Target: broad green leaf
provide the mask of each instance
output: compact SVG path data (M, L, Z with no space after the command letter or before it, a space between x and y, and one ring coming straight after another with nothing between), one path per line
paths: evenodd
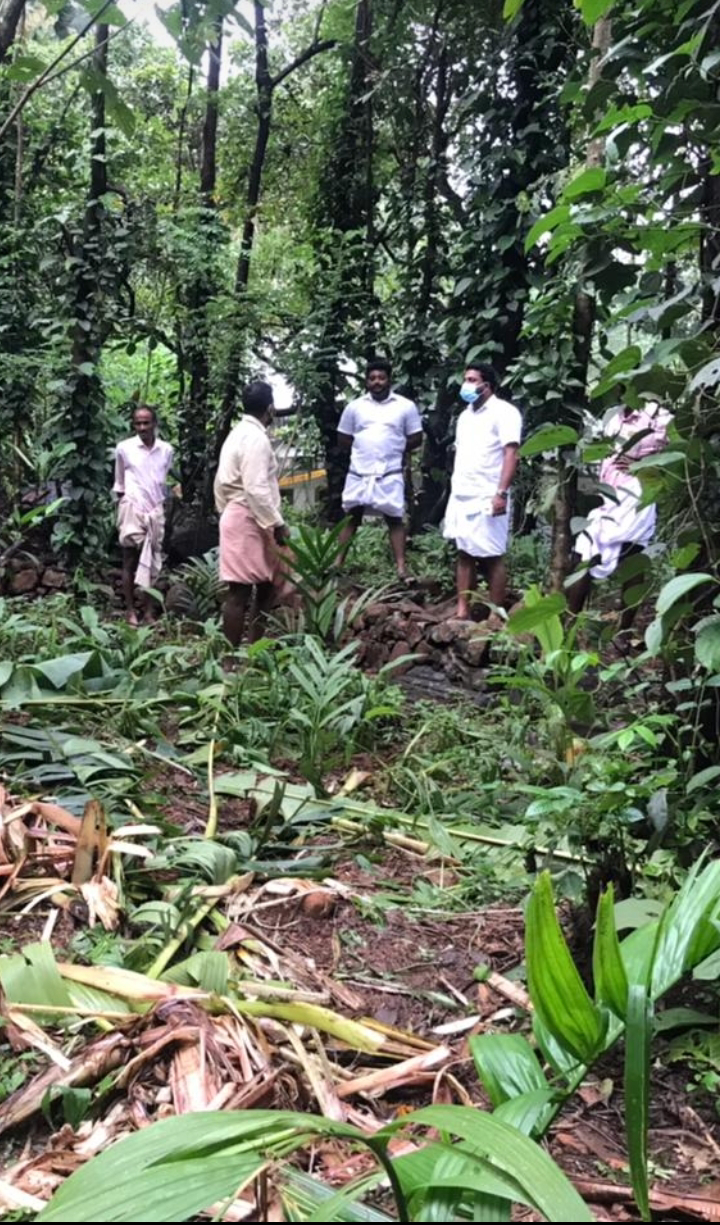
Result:
M516 1181L532 1200L535 1207L550 1221L590 1221L594 1219L586 1205L562 1171L537 1144L511 1127L480 1111L456 1106L431 1106L405 1116L404 1123L411 1126L422 1125L455 1135L474 1147L493 1168ZM393 1124L392 1131L399 1129Z
M522 7L524 0L504 0L503 12L503 16L506 20L510 20L515 17Z
M548 596L543 596L534 605L527 605L511 615L508 620L507 627L511 633L518 634L530 632L564 612L567 606L567 601L561 592Z
M469 1039L469 1047L478 1074L493 1105L497 1107L508 1100L527 1093L548 1088L547 1082L534 1052L526 1038L519 1034L482 1034Z
M702 585L715 582L711 574L695 572L676 576L663 586L657 599L656 612L660 616L666 613L680 600L686 596L689 592Z
M485 1160L483 1152L476 1152L474 1146L461 1142L450 1147L447 1143L432 1141L412 1152L395 1160L394 1168L407 1198L416 1200L422 1189L432 1187L437 1167L447 1159L449 1153L467 1154L472 1160L466 1163L466 1174L472 1176L474 1190L478 1193L501 1197L531 1207L533 1203L532 1198L520 1183Z
M12 675L14 670L14 663L11 661L0 661L0 688L2 688L8 681Z
M697 663L712 673L720 673L720 614L702 619L695 629L695 658Z
M627 1009L628 985L626 970L622 959L615 921L613 888L611 884L600 898L598 903L593 953L593 972L597 1002L605 1005L611 1009L620 1020L624 1021Z
M530 229L525 239L525 250L527 254L542 235L552 230L557 226L568 220L570 213L569 205L558 205L537 220Z
M655 656L661 651L664 638L664 625L661 617L656 617L647 627L645 634L645 644L648 651L651 656Z
M689 781L686 788L686 794L689 795L696 791L705 787L710 783L720 777L720 766L709 766L694 775Z
M643 1219L650 1220L649 1199L647 1142L648 1134L650 1068L650 1047L652 1032L652 1006L645 987L640 984L634 984L629 988L625 1038L625 1074L624 1078L626 1133L632 1185L637 1205Z
M696 867L690 872L681 889L670 904L662 922L652 967L652 985L651 996L654 1001L679 980L684 972L692 969L720 946L720 933L711 921L720 908L720 860L700 868Z
M562 193L563 200L572 201L582 197L582 196L602 190L606 182L606 170L601 167L588 167L567 184Z
M520 456L527 458L560 447L575 445L578 441L578 432L569 425L559 425L547 424L542 426L521 445L519 452Z
M57 690L63 688L72 677L81 673L93 657L93 652L77 653L33 664L35 669L48 679Z
M584 1062L590 1062L601 1049L605 1034L606 1022L600 1010L592 1003L574 963L556 916L550 874L543 871L535 886L526 912L526 957L529 991L534 1006L544 1025L567 1050Z
M574 0L575 7L579 9L586 24L593 25L609 11L613 6L615 0Z
M41 1221L90 1222L185 1221L201 1213L217 1200L233 1197L273 1159L276 1150L285 1155L314 1135L345 1137L356 1142L363 1138L357 1129L310 1115L267 1110L239 1112L235 1111L188 1114L161 1121L127 1137L82 1166L63 1183L37 1219Z
M555 1090L547 1088L524 1093L499 1105L492 1116L515 1128L523 1134L537 1138L543 1135L553 1116L553 1106L558 1096Z

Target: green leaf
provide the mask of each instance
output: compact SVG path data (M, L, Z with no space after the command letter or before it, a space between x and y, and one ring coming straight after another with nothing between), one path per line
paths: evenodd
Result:
M551 879L548 872L542 872L531 895L526 914L526 957L529 992L539 1018L560 1044L583 1062L589 1063L601 1049L605 1034L606 1022L601 1012L591 1001L569 951L555 912Z
M503 13L504 19L509 20L515 17L522 7L524 0L504 0Z
M93 657L93 652L86 652L64 656L34 664L35 670L47 678L56 689L62 689L72 677L82 673L87 665Z
M507 624L507 629L514 634L528 633L536 629L565 611L567 604L566 598L559 592L548 596L543 596L534 604L523 607L509 617Z
M657 614L661 616L668 612L677 602L697 587L714 581L712 574L695 572L676 576L663 586L657 599L656 610Z
M553 1116L553 1105L559 1095L549 1087L522 1094L499 1105L494 1112L494 1117L517 1129L525 1135L539 1137L543 1135Z
M662 649L664 638L664 625L661 617L656 617L647 627L645 634L645 644L648 651L651 656L657 655Z
M477 1072L494 1107L520 1095L539 1090L548 1090L548 1084L532 1048L525 1037L519 1034L484 1034L470 1038L469 1047Z
M28 83L45 70L46 66L45 62L39 57L30 55L19 55L12 64L3 67L3 77L8 80L16 80Z
M525 239L525 252L528 253L542 235L552 230L569 219L570 211L569 205L557 205L547 213L540 217L532 226Z
M575 7L580 10L584 21L589 25L593 25L613 7L614 0L574 0Z
M475 1148L494 1169L516 1181L532 1199L535 1207L550 1221L590 1221L595 1220L586 1205L562 1171L535 1142L493 1117L475 1109L453 1106L432 1106L407 1115L400 1123L385 1129L385 1133L405 1125L430 1127L459 1137Z
M567 184L562 193L562 199L572 201L585 195L600 191L606 186L606 170L601 167L587 167L568 184Z
M643 1220L650 1220L647 1152L650 1068L650 1047L652 1031L652 1006L643 984L634 984L629 988L625 1040L625 1074L624 1078L626 1131L632 1185L637 1205Z
M711 923L711 916L716 915L720 906L720 860L702 867L698 865L689 873L681 889L676 895L662 919L652 966L652 1000L656 999L677 982L686 970L691 970L720 946L720 931Z
M598 903L593 954L593 972L597 1002L610 1008L620 1020L624 1021L627 1009L628 989L628 980L620 949L615 920L613 888L611 884L600 898Z
M13 673L15 664L11 661L0 661L0 689L8 682Z
M519 450L520 456L526 458L561 447L569 446L577 444L579 436L575 429L566 425L559 425L547 424L542 426L523 443Z
M653 115L652 108L646 103L640 103L633 105L613 106L606 114L594 130L593 136L597 136L622 124L629 124L638 122Z
M695 658L698 664L712 673L720 673L720 615L714 615L703 619L695 628Z
M720 766L709 766L694 775L689 781L686 788L686 794L689 795L696 791L705 787L720 776Z

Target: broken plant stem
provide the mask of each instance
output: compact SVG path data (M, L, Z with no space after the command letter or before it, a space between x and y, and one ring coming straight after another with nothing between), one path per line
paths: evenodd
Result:
M185 941L200 925L208 916L216 905L216 899L213 898L198 909L192 917L180 927L176 935L163 949L147 972L149 978L158 979L168 966Z
M561 860L582 865L586 862L583 857L569 852L537 846L529 846L505 839L498 838L469 831L450 829L451 836L459 842L472 842L488 846L517 850L518 854L526 854L530 851L540 856L549 856ZM393 845L401 846L421 854L426 854L434 848L432 843L409 838L404 835L383 831L383 839ZM349 833L367 833L367 826L358 821L337 817L332 820L333 827ZM392 820L398 823L427 831L429 827L424 822L392 812Z
M207 771L209 803L208 818L204 834L204 839L213 840L217 837L218 821L218 809L214 778L214 761L216 741L214 728L213 736L209 746Z

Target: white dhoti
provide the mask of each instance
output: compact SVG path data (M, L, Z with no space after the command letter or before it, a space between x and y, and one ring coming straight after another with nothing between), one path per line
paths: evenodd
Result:
M655 533L657 507L653 504L639 508L639 482L635 482L638 486L638 492L619 490L617 503L606 500L589 514L586 526L576 539L575 548L584 563L595 561L588 569L594 579L604 579L610 576L617 568L623 546L633 544L644 548L649 544Z
M141 510L125 496L118 505L118 520L119 540L122 547L141 549L135 579L136 585L144 589L153 587L161 571L163 559L162 550L165 525L164 505L161 503L148 512Z
M457 548L473 557L482 558L503 556L507 549L509 529L509 513L494 515L487 513L493 495L460 496L451 492L446 511L442 536L455 541Z
M373 514L397 518L402 518L405 508L405 493L404 476L402 471L359 474L351 470L347 476L342 497L342 504L345 511L363 509Z

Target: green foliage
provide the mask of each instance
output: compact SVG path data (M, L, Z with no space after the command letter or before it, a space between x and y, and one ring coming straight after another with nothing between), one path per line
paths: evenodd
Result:
M38 1221L94 1221L98 1214L109 1220L134 1220L150 1211L156 1220L186 1220L220 1199L231 1195L264 1170L271 1161L303 1148L323 1137L366 1146L388 1176L399 1220L427 1220L436 1203L478 1202L489 1194L528 1204L548 1220L590 1220L594 1219L563 1173L539 1147L502 1122L466 1107L444 1106L423 1109L369 1137L359 1129L312 1116L280 1111L211 1112L166 1120L128 1138L83 1166L60 1188ZM387 1144L402 1127L439 1128L444 1138L425 1143L414 1156L392 1159Z

